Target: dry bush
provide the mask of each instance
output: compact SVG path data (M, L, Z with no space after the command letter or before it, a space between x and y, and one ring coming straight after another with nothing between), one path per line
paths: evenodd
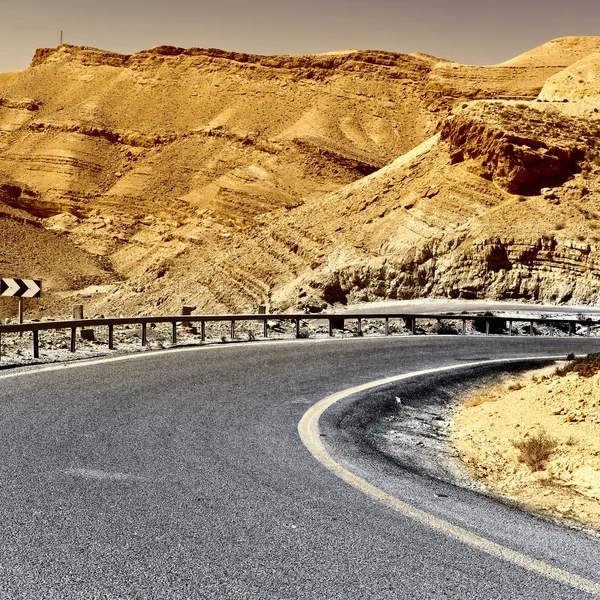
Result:
M458 335L459 331L452 322L441 321L437 326L436 330L437 334L442 335Z
M506 327L506 319L495 317L493 313L488 311L482 313L478 313L478 317L481 317L473 320L473 326L475 330L481 333L486 333L486 320L489 324L489 334L504 334Z
M478 395L468 399L464 402L464 406L468 408L475 407L487 402L496 402L497 398L490 397L485 395Z
M513 441L511 444L521 452L518 458L519 462L525 463L533 472L542 470L546 462L558 444L557 440L548 435L543 428L525 438Z
M519 382L516 382L509 385L508 384L507 390L510 391L517 391L523 389L524 386Z
M570 355L566 358L570 361L565 365L556 369L555 374L559 376L564 376L573 371L582 377L589 377L593 376L600 371L600 353L591 353L584 357L575 358L574 355Z

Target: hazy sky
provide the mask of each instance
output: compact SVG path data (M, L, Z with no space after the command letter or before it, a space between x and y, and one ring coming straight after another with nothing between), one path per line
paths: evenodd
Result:
M600 35L600 0L0 0L0 72L26 68L36 48L57 46L62 28L66 43L91 46L126 53L130 53L164 44L187 47L210 47L264 54L310 53L352 48L377 49L409 53L418 51L461 62L475 64L490 64L503 61L553 38L571 35Z

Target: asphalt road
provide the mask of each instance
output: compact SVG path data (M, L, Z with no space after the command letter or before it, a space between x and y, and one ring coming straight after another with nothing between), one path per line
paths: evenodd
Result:
M316 461L300 441L296 426L309 406L331 393L375 379L426 368L490 358L600 351L600 341L585 339L449 337L414 337L245 344L141 355L117 360L0 374L0 503L1 525L0 598L72 598L441 599L576 599L594 596L473 547L387 507L344 482ZM331 450L350 469L408 502L523 554L600 583L600 541L562 529L456 488L439 495L442 484L357 455L341 445Z
M597 318L600 314L600 307L594 306L581 306L519 303L520 302L481 300L455 300L432 299L428 300L392 301L373 302L356 305L346 309L354 313L388 314L392 313L401 314L435 314L454 313L458 314L464 311L472 314L487 311L505 313L503 312L520 313L546 313L576 316L580 314Z

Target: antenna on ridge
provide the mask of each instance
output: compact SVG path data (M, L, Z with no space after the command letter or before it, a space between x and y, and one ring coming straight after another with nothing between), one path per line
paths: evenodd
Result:
M61 29L60 34L60 44L62 47L63 41L63 32Z

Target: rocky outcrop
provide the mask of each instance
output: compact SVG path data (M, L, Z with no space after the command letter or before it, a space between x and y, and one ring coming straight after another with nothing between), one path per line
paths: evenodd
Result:
M23 110L27 111L32 112L38 111L40 107L40 103L32 99L28 99L16 100L0 97L0 108L6 108L18 110Z
M574 241L547 237L534 240L502 239L494 238L483 240L438 239L428 242L408 253L404 260L398 261L391 258L378 258L356 261L332 271L325 268L299 280L294 290L286 289L288 296L297 295L300 306L324 308L327 304L360 302L393 299L403 300L430 296L466 299L488 299L501 300L518 299L559 304L571 302L587 304L600 302L600 247Z
M587 148L581 136L589 133L589 127L584 127L576 120L564 116L556 117L525 106L504 106L500 104L487 103L473 107L446 121L442 129L441 137L450 143L452 163L473 160L471 168L479 175L492 181L512 194L538 194L542 188L559 185L580 169L579 164L584 158ZM514 130L525 120L529 126ZM564 130L569 134L561 135Z
M215 61L228 61L244 66L254 67L258 66L275 70L289 70L296 71L308 79L319 78L324 74L337 70L371 70L382 67L387 69L387 76L394 78L410 78L410 71L420 75L427 72L440 60L424 54L414 55L380 51L358 50L332 54L310 55L283 55L269 56L227 51L214 48L185 48L170 46L161 46L129 55L110 52L83 46L65 45L55 48L42 48L37 50L31 62L31 68L54 61L77 61L88 66L102 66L140 68L147 68L177 58L181 60L192 58L208 63Z
M92 137L102 138L112 143L121 144L134 147L149 148L173 142L177 139L183 136L145 133L137 131L130 131L111 129L101 125L86 123L58 123L34 121L26 125L26 130L36 133L76 133Z

